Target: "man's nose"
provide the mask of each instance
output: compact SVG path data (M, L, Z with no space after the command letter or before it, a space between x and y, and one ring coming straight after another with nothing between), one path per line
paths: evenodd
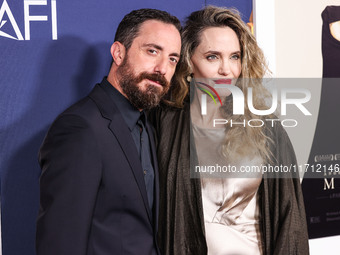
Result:
M156 62L156 64L154 70L157 74L158 73L162 75L165 75L167 72L169 62L168 58L164 57L160 57Z

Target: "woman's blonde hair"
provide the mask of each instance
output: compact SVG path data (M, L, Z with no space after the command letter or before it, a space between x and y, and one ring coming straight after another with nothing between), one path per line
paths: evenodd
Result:
M262 51L258 46L255 38L252 34L247 26L242 20L237 10L212 6L208 6L203 9L192 13L187 19L184 27L182 31L182 51L180 63L178 65L173 81L175 89L172 90L172 102L167 102L175 106L180 107L183 103L184 98L188 95L188 86L187 77L192 74L191 58L200 42L201 35L204 30L210 27L229 27L236 33L239 40L241 52L241 73L236 84L243 92L246 100L248 93L248 87L251 87L253 91L253 104L255 109L262 110L267 108L265 101L270 95L262 84L262 78L268 70L266 62ZM226 156L230 159L237 160L246 157L252 158L259 155L263 160L270 159L271 154L268 148L268 138L266 134L265 126L253 128L249 126L237 125L226 129L226 133L224 151ZM245 101L245 108L244 115L232 115L232 97L228 97L222 108L224 116L234 122L239 122L252 119L260 119L264 120L266 116L258 116L251 113Z

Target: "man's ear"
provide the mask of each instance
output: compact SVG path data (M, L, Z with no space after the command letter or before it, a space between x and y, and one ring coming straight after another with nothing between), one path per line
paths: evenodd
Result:
M126 50L124 45L117 41L113 43L110 50L114 63L118 66L122 64L126 54Z

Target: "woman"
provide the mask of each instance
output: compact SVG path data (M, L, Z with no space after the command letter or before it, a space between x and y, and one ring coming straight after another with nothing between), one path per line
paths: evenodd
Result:
M247 98L248 87L253 89L254 109L267 109L266 100L268 93L260 81L267 70L264 57L253 36L236 11L210 6L190 14L183 29L182 55L171 95L171 99L152 113L150 117L155 124L158 140L158 151L160 178L161 198L159 222L159 243L163 254L308 254L308 240L306 222L299 178L267 178L258 173L246 178L234 178L239 176L205 176L197 172L196 166L214 164L235 166L238 170L243 165L260 165L265 163L273 165L288 165L296 163L295 155L288 137L281 125L276 123L272 128L267 125L256 128L246 125L230 125L231 122L240 123L244 120L257 119L264 120L266 116L255 116L245 103L244 115L233 115L233 96L230 96L233 87L213 89L220 85L227 84L237 86ZM207 95L215 93L223 106L216 107L213 100L206 100ZM224 125L216 125L216 119L229 121ZM191 79L190 98L186 96Z

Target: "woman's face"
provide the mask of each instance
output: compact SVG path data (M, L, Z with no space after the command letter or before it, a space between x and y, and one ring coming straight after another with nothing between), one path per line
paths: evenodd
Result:
M238 38L235 32L230 27L211 27L204 30L201 35L201 41L191 58L194 78L209 78L214 80L215 84L230 83L225 81L227 80L239 77L241 72L241 52Z

